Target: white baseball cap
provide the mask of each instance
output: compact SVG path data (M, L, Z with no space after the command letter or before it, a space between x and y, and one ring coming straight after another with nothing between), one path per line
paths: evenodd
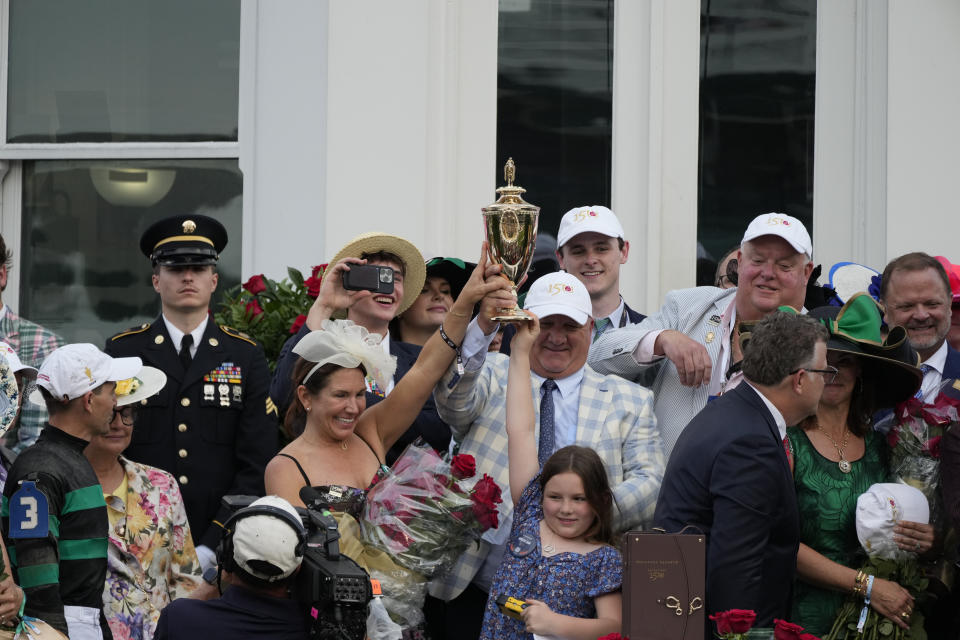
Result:
M92 344L87 343L67 344L55 350L42 363L37 376L37 385L47 390L53 397L70 401L77 398L107 382L115 382L134 377L142 367L142 360L138 357L111 358Z
M748 226L740 244L742 244L762 236L773 235L780 237L789 243L798 252L812 258L812 242L807 230L801 221L786 214L772 212L756 216Z
M236 522L232 539L234 561L246 572L255 577L271 582L281 580L292 575L302 561L302 551L298 550L300 539L306 534L303 525L297 531L286 520L274 515L258 514L239 518ZM272 495L257 499L249 505L248 509L260 506L274 507L289 513L296 522L302 522L298 513L289 502L278 496Z
M623 239L624 233L622 226L617 217L609 208L598 205L575 207L562 216L557 238L557 248L562 247L576 235L587 232L595 232L610 237Z
M37 368L23 364L15 350L6 342L0 340L0 353L6 360L11 370L15 373L20 373L32 379L36 377L37 373Z
M592 304L589 293L581 281L567 272L559 271L542 276L532 284L526 295L524 308L535 314L539 319L556 314L567 316L583 326L592 315Z
M858 497L856 513L856 532L861 545L870 557L893 559L905 557L906 552L900 550L894 539L894 527L900 521L911 521L925 524L929 522L929 502L920 490L908 485L899 483L876 483Z

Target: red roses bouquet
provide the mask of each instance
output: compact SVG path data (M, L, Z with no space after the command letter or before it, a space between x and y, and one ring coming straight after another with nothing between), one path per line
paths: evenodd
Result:
M394 561L429 578L448 570L463 551L486 530L498 526L498 504L502 502L501 489L489 475L475 480L475 462L472 456L460 454L447 463L434 450L418 439L395 462L389 474L369 488L361 524L363 541L386 552Z
M775 619L773 629L765 628L753 628L756 618L755 612L751 610L732 609L708 616L716 623L718 637L728 640L746 640L750 639L763 640L820 640L815 636L804 632L804 627L783 620Z
M231 290L225 296L215 317L217 322L235 328L248 334L262 344L271 370L275 367L276 361L284 343L289 336L298 332L305 322L307 312L319 293L321 281L327 265L313 266L311 276L305 279L298 269L287 267L288 277L277 282L261 274L252 276L241 286Z
M960 411L960 390L952 378L944 381L934 403L928 404L916 398L911 398L897 406L893 414L884 419L877 427L882 430L888 423L887 439L891 449L891 471L904 482L922 491L931 505L931 520L935 522L940 515L938 486L940 482L940 444L943 434L957 422Z

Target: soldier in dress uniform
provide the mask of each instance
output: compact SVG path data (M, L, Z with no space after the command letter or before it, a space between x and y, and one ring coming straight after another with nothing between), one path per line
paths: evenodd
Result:
M165 372L169 382L159 394L141 402L127 458L168 471L178 480L198 556L205 569L216 564L214 551L229 513L221 507L221 498L227 494L263 495L264 467L279 448L276 409L268 394L270 375L262 348L253 340L231 328L217 325L209 313L209 304L218 282L216 264L227 241L227 232L219 221L199 214L162 219L148 228L140 239L140 249L153 263L152 284L161 297L162 315L154 321L117 334L107 341L105 352L114 356L140 356L145 364Z

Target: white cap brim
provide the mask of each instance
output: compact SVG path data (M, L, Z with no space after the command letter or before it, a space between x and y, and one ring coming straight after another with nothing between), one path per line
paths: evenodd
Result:
M125 406L131 404L136 403L151 397L163 389L167 381L167 377L164 372L156 368L149 366L143 366L138 373L130 377L136 377L142 382L141 386L131 394L123 396L117 396L117 406Z
M545 304L527 308L527 310L535 314L540 319L553 315L562 315L571 319L581 326L585 324L590 317L589 315L579 310L573 308L567 305L555 304Z

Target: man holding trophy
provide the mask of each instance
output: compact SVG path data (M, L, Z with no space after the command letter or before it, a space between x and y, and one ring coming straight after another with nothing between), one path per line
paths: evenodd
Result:
M531 384L536 393L538 433L552 433L552 452L573 443L594 448L604 462L618 509L615 520L618 531L650 523L666 462L652 409L652 392L616 376L602 376L585 366L593 329L591 298L585 286L571 274L557 272L540 277L530 288L523 307L539 317L541 332L531 351ZM477 473L491 475L504 489L504 500L509 503L506 416L506 394L509 359L504 354L486 352L501 321L526 321L526 317L509 295L505 299L500 291L484 301L479 316L472 321L462 346L463 371L452 365L434 390L439 415L450 425L460 452L475 456ZM432 638L478 637L490 584L500 563L510 531L512 505L503 504L501 525L464 553L448 574L432 582L426 611L429 630ZM486 231L492 257L498 264L489 269L488 277L502 273L518 284L526 272L533 254L538 208L521 199L522 188L513 185L515 169L511 159L504 172L508 185L499 189L499 201L484 209Z

